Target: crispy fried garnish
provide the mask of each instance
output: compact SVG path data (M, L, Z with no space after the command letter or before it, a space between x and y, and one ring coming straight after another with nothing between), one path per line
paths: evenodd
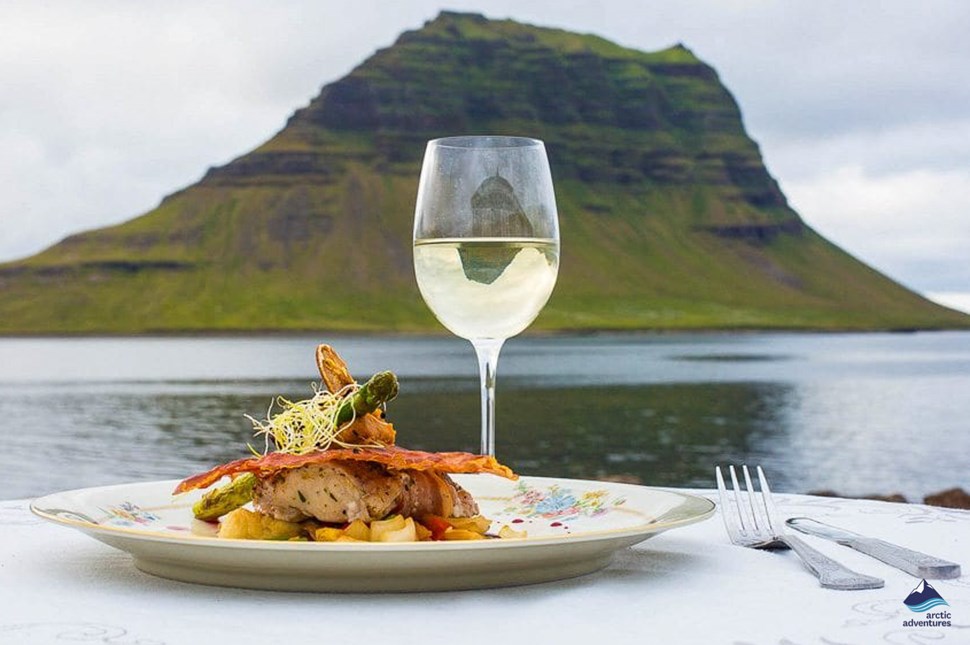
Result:
M396 433L392 424L382 419L375 413L369 413L356 418L352 423L343 426L336 438L343 443L365 445L377 443L383 446L395 445Z
M346 364L330 345L320 344L316 350L316 360L319 371L324 384L330 392L336 393L346 386L356 382L351 375Z

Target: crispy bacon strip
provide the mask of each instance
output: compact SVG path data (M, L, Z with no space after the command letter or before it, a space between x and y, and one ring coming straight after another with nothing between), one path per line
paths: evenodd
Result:
M433 453L390 446L386 448L331 449L299 455L274 452L260 457L246 458L227 463L183 480L175 489L174 495L198 488L206 488L226 476L249 472L261 477L267 477L280 470L298 468L309 464L322 463L335 460L376 462L397 470L436 471L442 473L489 473L515 480L518 476L512 470L498 462L494 457L461 452L445 452Z

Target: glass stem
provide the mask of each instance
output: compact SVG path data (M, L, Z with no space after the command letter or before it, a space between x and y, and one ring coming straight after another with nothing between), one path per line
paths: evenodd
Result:
M495 390L497 363L504 339L476 339L471 341L478 357L481 387L481 455L495 456Z

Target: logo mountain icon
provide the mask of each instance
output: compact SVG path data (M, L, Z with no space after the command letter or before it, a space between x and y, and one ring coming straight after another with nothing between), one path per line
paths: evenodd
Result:
M948 604L932 586L923 579L920 583L906 598L903 602L912 612L924 612L936 606Z

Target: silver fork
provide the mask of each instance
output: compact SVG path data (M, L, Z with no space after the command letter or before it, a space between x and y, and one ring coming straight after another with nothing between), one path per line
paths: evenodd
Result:
M782 549L791 548L818 578L822 586L830 589L853 590L882 588L885 583L882 579L854 572L813 548L797 537L787 532L775 506L765 475L761 467L756 467L760 486L760 494L754 490L748 467L741 467L747 488L742 492L734 465L728 467L733 487L733 497L736 513L729 512L728 493L720 466L716 467L715 471L721 507L721 512L729 537L734 544L758 549Z

